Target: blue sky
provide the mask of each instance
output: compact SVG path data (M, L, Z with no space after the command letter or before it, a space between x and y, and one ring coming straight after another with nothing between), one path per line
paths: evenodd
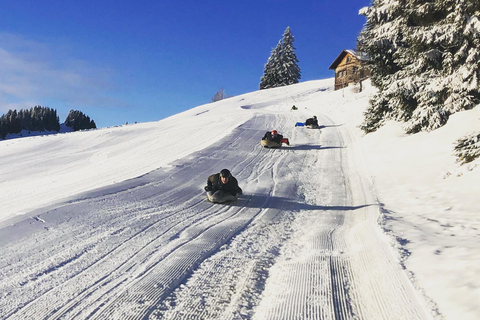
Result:
M235 1L185 0L179 1L169 0L105 1L1 0L0 5L0 115L11 109L22 109L40 105L56 109L62 123L70 109L80 110L92 118L101 127L137 122L155 121L208 102L220 88L224 88L226 94L233 96L257 90L265 63L288 25L295 38L295 46L303 81L333 77L333 71L328 68L341 50L355 48L357 37L365 22L365 17L358 15L358 10L371 4L370 0L345 0L340 2L323 0L253 0Z

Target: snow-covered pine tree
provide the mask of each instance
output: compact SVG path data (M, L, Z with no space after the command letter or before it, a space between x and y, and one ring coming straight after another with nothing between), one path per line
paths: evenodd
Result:
M283 86L300 82L299 81L301 72L298 63L299 61L295 53L295 47L293 46L294 38L289 27L287 27L282 38L277 45L272 51L270 56L264 68L264 74L261 79L260 86L259 84L260 89L264 89Z
M278 74L277 70L280 63L281 45L281 39L275 48L271 52L271 54L267 61L264 68L264 74L261 78L261 83L260 81L259 89L266 89L270 88L277 87L279 82Z
M401 30L403 26L401 12L402 8L398 2L387 0L372 0L372 7L367 7L360 10L360 14L367 17L366 23L358 39L358 50L368 55L371 69L371 83L380 90L373 96L364 115L364 121L361 127L367 133L377 130L383 123L387 119L393 117L394 103L393 99L385 93L394 76L401 68L395 58L395 56L401 55L405 45L403 39Z
M468 163L480 157L480 132L476 132L478 133L473 133L461 138L457 140L454 148L454 152L457 158L457 161L463 164Z
M299 61L295 53L295 48L293 44L294 38L289 27L287 27L283 35L282 42L282 47L280 59L280 68L279 72L280 76L279 79L281 82L281 86L293 84L298 83L301 76L301 72L298 63Z
M429 0L425 1L413 0L374 0L371 7L363 9L359 12L367 17L367 21L359 39L359 49L369 55L372 69L372 82L379 90L372 100L365 114L365 119L362 128L365 132L375 131L387 118L406 122L404 127L407 132L412 133L424 130L433 130L445 124L450 115L458 111L471 108L480 102L480 0Z

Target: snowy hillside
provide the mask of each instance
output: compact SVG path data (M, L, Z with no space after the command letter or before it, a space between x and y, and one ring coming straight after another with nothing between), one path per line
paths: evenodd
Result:
M480 107L453 115L446 126L432 132L407 135L393 122L366 136L357 128L374 89L368 86L361 94L350 88L333 92L333 78L254 92L194 108L160 121L86 131L0 141L0 204L0 319L411 319L479 319L480 283L479 160L461 167L452 155L455 140L480 128ZM229 167L245 194L231 206L207 203L203 190L208 175L219 171ZM265 131L275 129L290 139L291 145L279 150L264 149L258 144ZM293 124L317 114L321 130L297 128Z

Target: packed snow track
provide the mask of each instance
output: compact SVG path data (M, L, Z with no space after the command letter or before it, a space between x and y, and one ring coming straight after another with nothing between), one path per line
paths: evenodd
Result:
M1 259L0 266L0 319L7 319L257 319L429 319L428 311L408 279L386 237L377 225L378 208L372 189L363 169L361 154L346 127L319 114L320 130L293 127L299 114L259 112L220 141L175 163L172 167L158 169L140 177L82 194L68 202L37 210L14 224L3 227L0 232ZM230 169L244 191L244 195L230 206L207 203L203 189L207 176L224 168ZM274 128L290 139L292 146L276 150L262 148L258 143L265 131Z

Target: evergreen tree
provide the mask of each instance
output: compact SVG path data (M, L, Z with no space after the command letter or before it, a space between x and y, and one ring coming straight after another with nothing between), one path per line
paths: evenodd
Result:
M270 56L265 65L264 70L264 74L261 80L259 87L261 89L266 89L275 87L279 86L280 80L278 71L281 59L280 57L281 53L281 39L277 45L272 51Z
M300 68L297 63L299 62L295 53L295 47L293 46L294 38L289 27L288 26L283 35L282 43L282 47L280 59L280 65L279 76L282 86L291 84L298 83L301 76Z
M211 100L212 102L216 102L224 99L224 89L222 88L220 88L215 94L212 98Z
M212 98L211 101L214 102L218 101L232 97L231 95L226 94L224 88L220 88L215 94Z
M0 139L5 139L6 136L8 132L7 133L6 123L4 119L4 116L0 117Z
M476 132L478 133L473 133L463 137L457 140L454 148L454 152L457 158L457 162L459 162L462 164L468 163L480 157L480 132Z
M471 108L480 102L480 89L479 85L480 69L480 2L476 0L429 0L425 1L411 0L398 1L388 0L374 0L371 7L364 9L360 12L368 18L359 40L359 49L368 54L371 62L372 82L379 90L370 102L362 128L365 132L375 131L387 118L405 122L404 127L407 132L412 133L424 130L433 130L445 124L450 115L458 111Z
M69 127L72 127L74 131L89 129L95 129L96 125L94 121L90 119L90 118L80 111L71 109L65 120L65 125Z
M264 89L294 84L299 82L301 72L297 63L299 62L295 53L295 48L293 45L294 38L289 27L288 26L283 35L283 37L272 51L270 56L264 68L264 75L262 76L259 88Z

